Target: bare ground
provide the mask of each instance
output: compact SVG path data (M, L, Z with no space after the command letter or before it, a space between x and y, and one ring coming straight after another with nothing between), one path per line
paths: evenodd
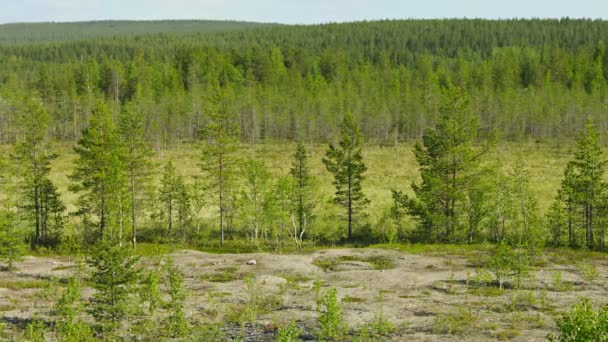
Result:
M277 326L293 318L304 329L303 340L314 340L318 329L314 283L320 281L322 293L327 287L335 287L342 302L344 317L349 324L352 337L357 335L357 330L377 318L380 313L397 328L393 333L379 339L390 341L484 341L492 340L543 341L554 329L554 318L580 297L588 297L598 304L606 301L608 279L605 274L608 267L606 259L591 259L599 274L594 280L585 280L577 265L549 262L532 270L530 276L517 291L510 281L503 292L494 287L475 288L472 284L482 253L465 255L411 254L385 249L330 249L307 254L212 254L189 250L169 254L183 273L188 291L187 314L195 324L218 323L229 337L240 337L253 341L270 341ZM0 272L0 314L9 327L27 323L35 312L47 315L62 286L48 286L49 279L62 280L71 273L73 264L64 259L28 257L17 265L17 273ZM255 325L243 323L243 309L253 298L259 303L259 309L245 317L255 320ZM391 261L390 269L383 269L369 260L379 257ZM334 262L325 270L315 265L320 260ZM257 261L255 266L245 265L251 258ZM90 296L92 289L85 289L85 297ZM561 282L556 281L555 274L561 274ZM153 260L145 260L145 264L151 265Z

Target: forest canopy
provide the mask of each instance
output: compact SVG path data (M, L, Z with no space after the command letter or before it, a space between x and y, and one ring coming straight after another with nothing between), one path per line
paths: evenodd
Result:
M361 125L361 132L366 141L386 144L419 138L426 127L435 123L439 113L440 89L449 84L461 85L471 96L471 108L479 117L480 137L496 129L504 140L520 141L529 139L556 141L574 138L588 115L603 128L606 124L608 66L608 21L564 18L560 20L400 20L302 26L270 25L224 22L107 22L60 24L0 25L0 143L15 141L17 123L13 114L25 97L38 93L49 113L53 138L76 141L87 124L94 102L99 99L109 102L115 111L128 102L145 111L147 138L157 150L194 139L208 118L212 96L221 88L226 95L227 109L238 120L241 141L254 142L270 139L298 139L321 142L331 140L345 112L352 112Z

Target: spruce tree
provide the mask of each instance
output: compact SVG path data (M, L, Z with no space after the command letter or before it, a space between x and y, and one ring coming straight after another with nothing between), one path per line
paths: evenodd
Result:
M25 201L23 206L34 224L34 232L33 245L37 246L50 243L51 235L48 231L54 229L56 233L62 228L63 222L62 218L65 207L60 199L56 188L49 179L50 167L51 162L57 157L49 140L47 131L49 123L49 116L43 106L36 101L31 100L20 117L20 128L19 141L15 144L12 156L16 166L16 173L20 180L19 188L22 192Z
M203 140L200 166L205 178L208 182L206 189L214 192L217 196L217 205L219 209L220 239L222 245L224 244L225 234L225 229L230 208L231 187L234 179L236 159L234 155L238 147L238 127L235 122L233 117L227 109L225 101L221 93L213 97L211 112L209 115L210 122L202 131Z
M584 130L580 132L577 141L574 159L567 164L562 184L552 208L550 219L554 237L554 241L562 241L560 235L567 230L569 246L575 247L583 245L590 249L604 249L604 237L605 231L604 227L608 218L608 188L603 179L604 169L606 163L599 140L599 136L592 121L588 119Z
M97 237L102 239L107 233L112 240L117 235L122 241L127 216L129 199L127 189L127 179L124 164L123 150L118 129L115 124L111 113L104 103L99 102L93 111L88 127L84 130L83 135L74 149L78 156L75 162L75 168L70 177L73 183L69 188L80 195L78 201L79 209L78 213L82 216L84 222L92 222L97 229Z
M333 173L334 179L333 183L336 189L334 200L335 203L345 207L347 212L348 232L347 238L351 241L354 216L360 209L369 203L369 202L362 190L363 175L367 168L363 160L362 149L362 139L358 126L355 121L352 114L346 113L340 126L340 139L338 145L330 144L323 159L323 162L329 172Z
M98 323L102 333L112 333L129 314L129 309L130 296L134 293L137 282L140 277L140 270L136 265L139 259L131 255L131 250L105 238L86 260L91 272L90 277L91 285L96 291L93 296L89 311Z
M606 184L603 180L604 168L606 164L601 146L599 140L599 136L591 119L588 118L585 128L581 133L577 140L575 156L572 163L576 173L574 190L576 194L576 198L582 210L582 221L585 238L586 247L590 249L596 248L600 237L600 231L603 217L601 215L606 205L603 201L605 197L606 188Z

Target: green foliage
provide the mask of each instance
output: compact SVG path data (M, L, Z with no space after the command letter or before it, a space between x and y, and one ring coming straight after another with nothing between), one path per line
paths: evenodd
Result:
M604 306L595 311L589 299L583 299L573 305L570 312L564 314L555 321L559 332L555 335L551 334L547 337L549 341L571 342L594 341L600 342L604 341L608 341L608 307Z
M0 260L1 260L7 263L7 268L9 271L14 269L14 263L22 259L26 251L27 247L24 243L24 237L20 230L17 228L16 223L15 214L7 210L0 209Z
M478 317L471 309L461 307L449 312L442 313L436 316L434 324L434 332L458 335L464 335L470 332L470 331L476 324Z
M420 168L422 183L413 183L412 187L415 197L393 190L395 205L404 209L411 215L420 220L423 238L427 242L437 241L448 242L463 241L465 222L465 211L468 192L474 184L480 170L482 159L487 150L478 148L474 145L477 139L478 126L477 118L469 114L469 98L465 89L451 85L443 90L439 119L435 129L426 129L421 142L415 144L414 153Z
M89 309L90 313L100 325L100 329L105 332L112 332L119 324L123 320L127 317L130 309L130 298L134 291L139 278L140 271L136 264L140 258L132 256L130 250L126 247L102 241L95 249L86 261L91 270L90 279L91 285L96 291L93 296L93 300Z
M27 325L26 329L26 333L25 333L27 341L34 342L45 342L45 336L47 329L45 322L38 318L39 317L34 317L31 322Z
M346 208L347 213L348 231L347 239L351 241L354 215L357 211L369 203L369 201L362 190L362 182L364 179L363 173L368 169L363 161L362 148L362 139L359 128L355 121L352 113L346 113L340 126L340 137L338 146L330 144L323 159L323 162L329 172L333 174L334 178L333 184L336 188L334 202Z
M347 329L346 323L344 321L342 315L342 309L337 297L337 292L335 288L330 288L321 296L318 302L317 309L319 316L320 333L319 337L324 340L339 340L346 333Z
M210 108L209 123L203 130L202 135L203 139L201 151L201 162L200 166L206 182L206 189L217 194L217 199L216 204L219 209L220 238L222 246L224 244L226 220L231 211L231 207L234 203L231 192L235 174L235 170L237 161L234 155L238 145L238 136L239 130L237 125L235 124L233 115L227 109L227 103L229 94L225 92L218 92L211 100L212 108Z
M315 207L316 178L310 174L308 152L303 144L300 141L297 146L296 151L293 156L292 166L290 170L290 175L295 183L293 194L292 203L294 209L292 213L292 221L294 225L294 237L296 241L297 247L301 247L308 225L312 223L313 217L313 211Z
M599 275L599 274L596 267L592 263L588 263L582 262L578 264L577 263L577 267L579 272L583 278L583 279L589 283L592 283Z
M144 274L143 280L141 281L140 292L140 297L142 301L147 307L149 315L153 315L157 309L162 303L162 297L159 286L160 281L160 277L157 271L152 270Z
M184 307L186 296L183 281L183 276L180 270L169 261L168 264L168 278L169 282L168 287L171 299L168 306L170 313L166 323L166 329L169 336L175 338L184 337L188 335L190 330L189 324L185 316Z
M60 341L65 342L81 342L94 340L89 324L79 318L82 312L81 293L81 287L79 281L73 277L69 279L68 285L59 299L55 307L55 327Z
M128 206L127 180L124 167L123 152L123 147L120 141L119 131L113 120L112 113L104 103L99 102L94 109L89 124L75 148L78 157L75 162L75 168L70 178L73 183L69 189L79 194L79 212L84 222L97 229L94 233L96 238L109 238L113 240L122 240L127 220Z
M50 164L57 156L49 141L48 132L49 116L42 104L36 101L30 101L25 110L20 116L20 138L15 145L12 157L16 165L15 171L19 178L19 189L25 201L23 206L26 210L28 218L35 226L32 244L35 246L48 245L56 243L65 221L64 215L65 207L60 198L56 186L49 180Z
M605 222L608 218L608 186L603 180L604 167L606 163L600 143L600 138L591 119L587 118L586 126L579 134L576 145L576 149L573 160L569 162L565 170L561 188L549 214L549 222L553 236L552 240L555 245L561 245L566 238L571 247L585 246L589 249L604 249Z
M250 159L244 162L242 166L244 188L240 198L239 212L245 227L250 227L252 231L246 234L251 236L253 241L257 243L260 234L267 238L268 234L267 226L270 222L272 213L275 209L272 205L273 197L272 199L271 175L264 162Z
M303 331L302 329L298 328L297 324L295 320L290 320L288 323L280 327L277 331L275 338L275 342L296 342L301 340L300 337Z
M180 233L183 233L185 226L190 221L192 214L190 203L190 196L187 190L183 177L176 174L176 169L173 162L169 161L165 166L161 181L161 187L158 194L158 211L154 216L160 218L166 225L166 234L169 238L179 236ZM174 227L174 222L177 222L177 227Z
M499 288L502 290L504 281L514 277L516 278L518 288L520 285L521 279L527 275L528 269L528 260L526 255L519 250L513 250L504 240L498 245L497 245L492 257L487 266L489 270L493 272L499 284Z
M133 247L136 248L137 238L137 222L138 214L144 209L145 197L150 181L152 171L150 159L152 152L146 140L145 121L145 115L132 103L123 107L118 122L118 126L121 142L124 148L124 160L125 168L128 178L128 191L130 195L131 222L132 234L131 238Z

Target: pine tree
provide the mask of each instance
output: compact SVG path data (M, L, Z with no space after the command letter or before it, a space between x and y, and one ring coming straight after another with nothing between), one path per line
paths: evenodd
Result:
M98 228L97 234L98 238L105 238L106 233L110 239L122 241L129 202L127 180L124 163L124 151L120 142L119 132L113 120L112 115L104 103L99 102L93 111L88 128L84 130L83 135L75 149L78 156L75 162L75 168L70 178L73 183L69 189L80 194L78 203L80 208L78 212L83 218L84 222L94 222L94 226Z
M572 163L576 173L575 187L574 189L577 201L582 208L583 215L582 219L586 245L590 249L597 248L596 244L598 241L600 224L602 217L598 215L606 204L602 202L606 188L606 184L603 180L604 167L606 163L599 140L599 136L591 119L588 118L585 128L579 136L577 140L577 148L574 159Z
M27 108L20 117L20 129L19 140L15 145L12 157L16 163L17 169L16 173L20 179L19 187L23 193L25 200L24 206L35 225L33 245L38 246L49 243L50 236L49 229L57 228L56 233L63 226L62 218L65 207L61 201L55 187L49 179L50 167L51 162L57 157L48 138L47 130L49 122L49 116L41 104L32 100L27 104ZM56 218L55 222L49 222L51 218Z
M89 311L99 324L103 333L111 333L128 314L130 297L134 290L140 275L140 270L136 265L139 259L132 256L129 248L120 246L119 244L103 240L86 260L91 270L90 278L92 287L96 290Z
M315 181L314 177L310 174L308 163L308 154L305 147L302 143L298 143L293 159L292 166L290 170L290 175L295 183L293 200L295 209L295 215L296 219L294 224L296 229L295 235L301 245L308 225L312 221L314 208L315 204L313 198Z
M137 222L138 213L143 211L144 196L150 181L151 171L151 163L149 159L152 155L152 151L146 141L145 132L144 115L136 108L134 104L129 104L124 106L119 119L119 128L122 145L124 146L124 160L125 168L128 176L130 199L132 239L132 247L136 248Z
M451 85L444 89L439 119L435 128L426 130L423 136L422 143L416 143L414 150L415 157L420 167L422 182L418 184L412 183L415 199L400 192L394 191L393 195L396 205L404 208L412 215L420 219L423 228L426 241L433 241L438 239L445 242L453 242L463 237L458 234L463 225L463 215L468 188L472 175L476 176L483 157L487 150L474 147L477 137L477 118L469 116L468 109L469 98L463 89Z
M561 241L561 235L567 230L569 246L576 247L582 244L590 249L602 249L604 245L605 224L608 217L608 186L603 180L604 169L606 162L599 141L599 136L592 121L588 119L585 129L578 135L574 159L567 164L562 184L555 202L550 213L550 222L552 229L554 242Z
M217 195L217 204L219 208L220 238L221 243L223 246L225 237L226 216L229 209L232 182L234 177L236 160L234 154L238 146L238 127L229 111L225 108L226 104L220 93L212 101L213 107L209 116L210 121L207 127L202 131L204 140L202 146L201 169L209 183L207 187L208 191L214 191Z
M340 126L340 138L338 146L330 144L323 159L323 161L328 171L332 173L334 177L333 183L336 188L334 202L346 208L348 225L348 240L352 240L352 235L354 215L369 202L362 190L362 182L364 178L363 174L367 169L363 160L362 151L362 141L359 129L351 113L347 113L344 118Z

